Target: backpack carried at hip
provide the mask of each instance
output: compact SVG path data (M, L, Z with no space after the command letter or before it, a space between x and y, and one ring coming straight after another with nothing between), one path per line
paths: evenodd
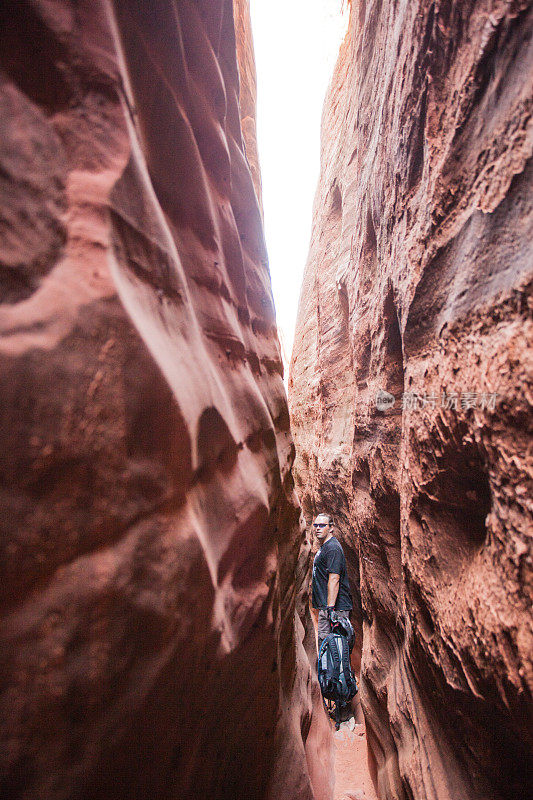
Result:
M339 729L341 706L347 704L357 693L357 683L350 664L350 643L345 631L344 625L334 624L332 632L325 638L321 646L318 658L318 678L323 697L327 700L335 701L336 728Z

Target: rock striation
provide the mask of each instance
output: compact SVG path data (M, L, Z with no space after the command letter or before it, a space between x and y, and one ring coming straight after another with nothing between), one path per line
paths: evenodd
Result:
M349 24L323 112L321 174L314 205L313 230L301 296L289 384L289 400L296 447L296 483L307 521L318 508L332 510L346 551L356 601L361 653L361 693L367 728L370 764L381 800L510 800L531 795L533 683L532 550L533 257L532 148L533 9L530 2L360 0L352 4Z
M301 586L307 565L291 473L294 457L259 203L258 165L246 159L240 120L253 147L253 52L250 38L238 42L246 93L241 107L234 21L249 19L245 0L221 0L95 1L9 0L1 4L0 112L0 362L2 409L0 420L1 563L0 640L0 796L7 798L138 800L204 798L329 798L331 794L331 739L310 665L313 643Z

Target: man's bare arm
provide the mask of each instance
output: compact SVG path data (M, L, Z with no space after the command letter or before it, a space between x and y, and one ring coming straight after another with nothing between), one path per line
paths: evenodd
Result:
M337 599L339 589L340 579L340 575L335 573L329 573L328 579L327 596L327 603L328 607L334 607Z

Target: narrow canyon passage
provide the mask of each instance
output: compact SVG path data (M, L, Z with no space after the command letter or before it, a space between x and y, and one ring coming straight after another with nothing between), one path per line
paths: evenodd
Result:
M255 114L256 80L248 0L5 0L0 6L0 397L0 798L8 800L524 800L533 796L532 450L533 348L532 294L533 4L527 0L351 0L348 27L324 106L320 176L286 393L265 238ZM316 669L316 642L309 605L312 518L320 510L331 514L347 560L357 641L351 658L360 681L353 719L336 733L324 710Z

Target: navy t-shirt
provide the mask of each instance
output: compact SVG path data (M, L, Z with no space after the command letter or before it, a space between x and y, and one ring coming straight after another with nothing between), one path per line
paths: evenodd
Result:
M352 600L346 570L346 560L341 545L333 535L328 541L324 543L315 556L313 565L312 588L312 604L315 609L327 609L327 589L329 573L334 573L340 575L339 588L335 608L339 611L352 609Z

